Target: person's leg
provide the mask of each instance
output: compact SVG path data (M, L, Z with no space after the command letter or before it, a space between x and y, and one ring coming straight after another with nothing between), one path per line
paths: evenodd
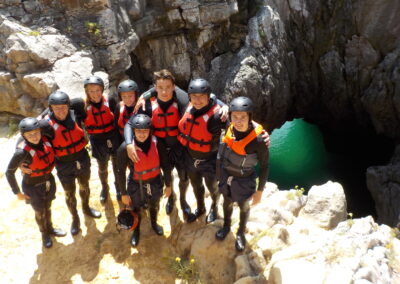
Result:
M157 235L163 235L163 227L158 224L157 221L157 217L159 209L159 204L160 200L158 197L156 200L150 199L149 202L149 209L151 226L154 231Z
M53 235L57 237L61 237L66 236L66 232L63 230L58 228L54 228L52 222L52 217L51 206L52 200L47 200L46 203L45 211L46 229L48 234Z
M53 244L50 236L48 232L47 233L46 222L46 212L45 208L36 208L38 207L34 208L35 214L35 219L41 233L42 237L42 243L45 248L49 248L52 247Z
M128 180L127 191L130 197L132 202L131 206L133 210L137 214L138 218L138 223L137 227L133 230L130 241L131 246L134 247L138 246L140 238L141 212L140 214L141 200L141 195L139 189L139 184L132 180L132 174L128 175Z
M242 251L244 250L246 245L245 232L247 222L249 217L250 211L250 202L251 201L247 200L246 201L238 202L240 209L240 217L239 228L237 232L237 236L235 244L235 246L238 251Z
M98 166L98 170L99 178L101 182L102 189L101 190L100 197L100 201L103 205L106 202L109 194L108 175L108 160L103 160L97 159Z
M121 201L121 193L119 185L117 181L118 177L117 157L117 155L116 154L112 154L111 159L113 171L114 177L115 182L114 183L116 191L116 196L118 201Z
M209 223L215 221L218 217L218 203L220 198L220 194L218 188L218 182L215 176L205 176L204 179L205 179L205 183L212 199L212 202L211 207L209 213L206 218L206 223Z
M216 238L220 240L224 240L229 232L230 232L231 224L231 218L233 210L233 202L228 196L224 196L223 208L224 214L224 223L223 227L219 230L218 230L216 234Z
M82 207L83 213L91 217L96 218L100 218L102 214L98 211L90 207L89 206L90 191L89 184L89 180L90 176L86 175L80 176L78 176L78 180L80 187L79 193L81 198L82 203Z
M189 171L188 174L190 182L193 188L194 194L196 198L197 202L197 208L194 215L195 218L186 220L190 223L194 221L200 216L206 212L205 204L204 199L205 189L203 185L202 178L201 174L197 172L191 171Z
M78 234L80 230L80 221L79 216L77 212L77 202L75 194L76 190L76 187L75 182L71 182L73 183L62 183L62 186L65 192L66 203L69 210L72 216L71 234L74 235Z

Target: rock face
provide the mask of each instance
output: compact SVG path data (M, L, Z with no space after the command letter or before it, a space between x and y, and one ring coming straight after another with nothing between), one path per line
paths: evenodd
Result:
M111 88L127 75L138 81L143 91L151 83L153 70L168 68L175 74L179 85L184 89L191 78L201 76L209 79L215 93L227 101L238 95L250 96L258 107L254 116L270 130L295 117L303 117L329 129L343 128L372 130L376 133L395 139L400 138L400 82L400 27L396 17L400 12L400 3L395 0L352 0L330 1L309 0L301 1L256 0L252 1L214 0L167 1L163 0L98 0L10 1L0 0L0 113L26 116L38 114L46 105L46 97L56 89L61 88L72 96L82 96L81 82L88 74L98 71L108 74ZM393 195L389 199L400 201Z
M346 219L346 201L341 184L329 182L310 190L308 196L304 196L300 190L279 191L275 185L270 183L266 185L261 203L252 208L246 234L248 245L244 253L238 254L234 247L235 234L238 223L237 217L233 219L232 233L222 242L215 239L215 233L223 224L222 219L217 220L214 224L204 225L204 219L192 224L181 223L179 219L173 217L171 243L176 249L178 256L195 258L196 267L202 280L207 283L271 283L275 284L308 283L396 283L400 267L398 255L400 248L400 243L395 230L385 225L378 225L371 216L360 219ZM240 215L233 213L234 217Z

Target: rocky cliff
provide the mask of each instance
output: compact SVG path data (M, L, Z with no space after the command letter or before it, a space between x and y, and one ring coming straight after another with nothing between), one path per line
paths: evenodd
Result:
M8 115L2 117L3 122L11 115L25 116L38 114L46 106L46 97L57 88L63 89L73 96L82 96L82 79L96 71L110 81L111 92L122 77L129 76L138 81L143 91L150 84L152 71L166 67L175 73L180 86L185 87L191 78L201 76L208 78L215 92L227 101L238 95L251 96L258 106L256 117L270 130L295 117L302 117L327 128L365 129L398 140L400 136L399 114L400 110L400 25L396 16L400 14L400 2L393 0L348 0L332 1L304 0L240 0L22 0L0 0L0 112ZM384 192L384 199L400 203L399 191L387 189L387 183L368 182L370 192ZM392 206L390 216L379 216L387 223L394 224L400 212L398 207Z

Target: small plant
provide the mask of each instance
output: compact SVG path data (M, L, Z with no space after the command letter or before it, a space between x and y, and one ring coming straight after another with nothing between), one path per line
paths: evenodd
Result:
M101 31L97 23L93 22L86 21L85 23L85 27L86 27L88 32L92 34L93 34L98 37L101 36Z
M290 200L294 200L295 198L295 197L299 198L304 194L305 190L302 186L299 190L299 186L297 184L295 187L295 191L293 192L294 191L289 191L287 194L287 199Z
M272 238L274 237L275 233L271 228L270 228L261 232L255 236L249 241L249 245L253 247L253 246L257 244L259 240L263 238L264 236L268 236Z
M41 33L37 30L33 30L29 32L29 35L32 36L37 37L41 35Z
M18 131L18 124L14 121L11 120L9 123L8 127L7 138L9 138L15 135Z
M175 273L177 278L181 279L183 284L184 283L190 283L197 284L201 283L198 271L196 269L194 256L193 258L192 256L188 259L183 259L179 257L165 257L164 260L167 264Z
M68 25L66 29L67 32L70 33L72 32L72 26L70 25Z
M347 224L350 228L354 223L353 216L353 212L352 214L351 212L347 214L348 218L347 220Z

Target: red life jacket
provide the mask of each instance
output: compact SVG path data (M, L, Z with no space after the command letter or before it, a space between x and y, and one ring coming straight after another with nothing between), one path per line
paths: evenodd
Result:
M32 158L32 162L27 167L32 170L32 173L28 176L33 177L38 177L47 174L51 173L54 167L55 154L53 148L51 144L46 137L42 137L43 150L40 150L33 148L27 143L23 140L16 148L22 149L30 154Z
M86 108L87 115L85 121L84 121L88 134L93 134L106 133L112 131L114 128L114 115L110 110L108 102L105 97L103 97L101 106L100 110L96 108L89 104Z
M120 134L123 135L124 131L124 128L126 124L129 120L130 118L134 113L133 110L131 114L129 114L127 110L125 105L121 102L120 105L120 112L118 120L118 125Z
M245 148L246 146L260 134L263 132L263 126L259 124L253 121L251 123L253 124L254 128L247 136L242 139L236 142L233 133L233 124L230 125L223 139L223 142L237 154L242 155L246 155Z
M178 125L180 118L179 110L178 105L175 101L170 105L166 113L162 109L158 104L157 99L153 98L151 102L152 108L152 121L153 131L154 135L161 138L165 138L167 136L177 136L179 132L178 129Z
M140 160L134 164L134 180L139 181L139 180L144 181L151 179L155 177L160 174L160 162L157 147L157 138L154 136L152 136L151 146L147 154L141 151L137 151L138 156Z
M51 141L56 156L60 157L76 153L82 150L86 146L87 142L84 136L84 131L80 128L76 122L73 129L69 130L63 126L52 119L47 115L46 118L48 119L49 123L53 127L55 134L55 138Z
M207 126L208 119L217 112L221 108L217 103L209 109L206 113L194 119L190 111L192 109L192 105L190 104L181 120L179 122L179 129L180 133L178 139L184 147L185 146L194 151L202 152L206 153L210 152L211 148L212 134L208 131Z

